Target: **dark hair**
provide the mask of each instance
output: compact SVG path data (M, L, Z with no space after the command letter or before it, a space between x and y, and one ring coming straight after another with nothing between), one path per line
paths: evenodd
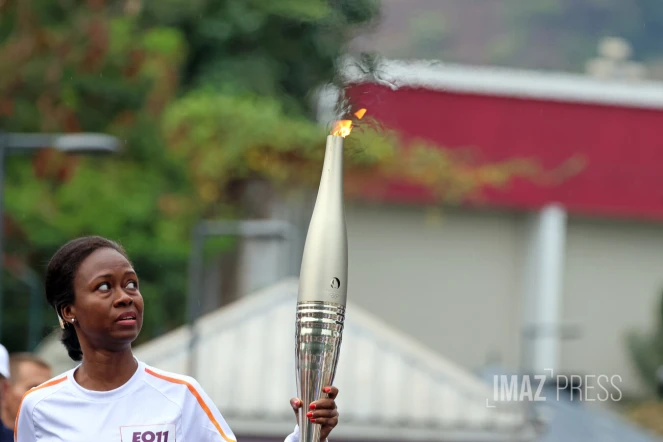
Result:
M73 304L75 299L74 280L80 265L86 258L98 249L107 248L114 249L128 259L126 252L119 244L111 240L98 236L87 236L74 239L62 246L52 257L47 267L45 279L45 292L47 301L56 311L60 318L63 318L62 310L65 306ZM77 335L73 325L65 322L61 339L71 359L75 361L81 361L83 355Z

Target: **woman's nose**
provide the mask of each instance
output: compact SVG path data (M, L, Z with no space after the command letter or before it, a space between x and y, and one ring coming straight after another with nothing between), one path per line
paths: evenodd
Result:
M133 301L132 297L128 294L124 290L120 289L118 294L115 299L114 304L114 305L119 306L126 305L130 305L134 302Z

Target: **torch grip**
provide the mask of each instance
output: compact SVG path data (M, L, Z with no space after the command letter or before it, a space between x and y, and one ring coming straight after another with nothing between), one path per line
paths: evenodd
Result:
M300 431L300 442L320 442L320 425L311 423L306 415L309 411L309 405L322 397L324 387L332 385L334 379L341 345L345 316L345 306L328 302L314 301L297 303L296 326L296 374L298 394L303 403L298 415L298 420Z

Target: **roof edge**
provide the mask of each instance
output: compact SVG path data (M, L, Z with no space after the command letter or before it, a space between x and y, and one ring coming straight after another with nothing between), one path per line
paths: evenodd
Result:
M487 428L483 431L470 430L466 429L451 430L442 428L410 428L386 427L378 425L371 426L364 424L358 424L343 421L334 429L332 437L336 440L350 439L356 440L404 441L459 442L531 442L535 435L533 430L529 427L509 431ZM286 435L292 432L295 426L294 415L292 420L274 421L269 421L250 419L234 419L230 416L225 416L234 433L243 437L252 436L256 437L267 436L272 437L276 434Z
M349 84L374 83L396 90L403 88L422 88L441 91L478 94L529 99L536 99L641 108L646 109L663 109L663 82L648 80L636 80L630 81L598 78L575 73L553 71L527 70L493 66L474 66L449 63L433 60L411 60L383 59L374 63L369 74L359 61L352 57L347 57L341 65L345 77Z
M409 335L392 327L387 323L353 302L350 295L346 312L346 328L353 327L360 330L361 334L371 334L374 339L386 343L407 358L418 361L419 366L437 372L442 372L458 385L462 385L465 391L482 398L492 397L492 389L479 377L444 357ZM253 315L253 309L262 310L272 305L288 302L295 296L298 288L298 277L288 277L253 293L242 297L230 304L204 315L195 322L200 335L212 334L220 330L232 328L239 322L243 321L246 315ZM178 346L184 351L188 347L191 331L187 325L182 326L137 347L134 352L142 358L154 358L159 359L164 356L162 346L164 342Z

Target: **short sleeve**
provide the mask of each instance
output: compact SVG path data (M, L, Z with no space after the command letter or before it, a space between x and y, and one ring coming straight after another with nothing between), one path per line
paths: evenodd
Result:
M184 429L184 440L193 440L203 442L235 442L236 438L229 426L214 403L197 381L189 378L189 397L182 412L185 424Z
M21 404L18 411L14 432L14 442L36 442L36 436L32 413L32 408L29 402L24 399Z
M291 434L287 436L284 442L299 442L300 434L299 426L297 425L294 430ZM325 442L329 442L328 438Z
M294 430L291 434L287 436L284 442L299 442L299 426L297 425Z

